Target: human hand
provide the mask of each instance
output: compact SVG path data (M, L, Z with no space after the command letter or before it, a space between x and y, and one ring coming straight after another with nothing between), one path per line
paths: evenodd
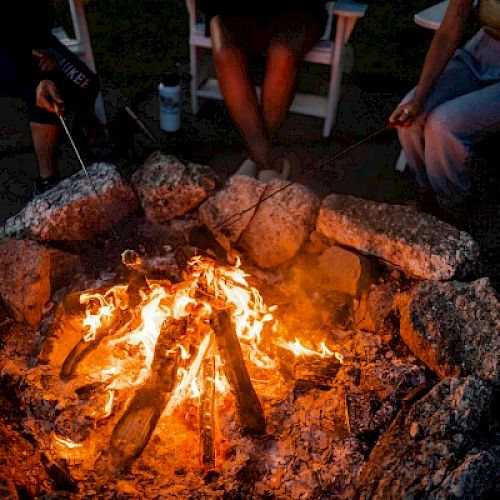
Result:
M392 113L389 118L389 122L392 126L399 127L406 127L410 125L414 120L421 112L421 106L415 100L409 100L411 101L398 105Z
M57 67L57 61L52 57L48 51L44 50L32 50L32 54L40 59L38 64L41 71L51 71Z
M36 91L36 104L40 107L54 113L59 114L64 114L64 102L59 95L55 84L50 80L42 80L38 85Z

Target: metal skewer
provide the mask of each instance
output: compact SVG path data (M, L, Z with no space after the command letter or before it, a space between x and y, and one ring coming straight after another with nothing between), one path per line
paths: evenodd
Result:
M300 178L303 178L314 169L321 169L326 165L344 156L356 148L370 140L385 131L394 127L390 124L387 124L354 144L346 149L322 162L318 165L316 164L311 168L307 169ZM262 203L282 191L293 185L297 181L290 181L290 182L264 197L254 204L245 209L230 216L214 226L214 229L223 229L238 221L244 214L257 207Z
M115 238L118 239L118 236L110 217L104 205L89 173L84 163L68 128L64 119L57 106L55 105L56 113L69 140L79 162L81 167L85 174L98 201L101 210L107 220L109 226Z

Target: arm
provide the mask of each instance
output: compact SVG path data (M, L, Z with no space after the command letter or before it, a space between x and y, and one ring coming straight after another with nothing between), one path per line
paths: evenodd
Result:
M450 0L446 13L440 27L434 37L426 56L420 78L414 96L409 102L398 106L390 116L389 121L396 126L409 125L415 117L419 115L426 100L435 84L457 48L462 38L468 16L472 9L473 0Z

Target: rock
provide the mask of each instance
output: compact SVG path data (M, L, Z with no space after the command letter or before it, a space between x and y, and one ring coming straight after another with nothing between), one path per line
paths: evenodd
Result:
M206 199L217 184L217 178L215 172L208 167L192 163L185 164L173 156L166 156L157 151L148 158L142 167L133 174L131 180L133 186L139 197L143 210L150 221L158 223L164 223L178 216L183 215L199 205L202 201Z
M388 282L373 286L368 293L362 293L358 307L355 312L355 324L358 329L384 334L391 336L399 336L399 311L396 299L399 287L396 282Z
M370 262L366 258L337 246L332 246L323 252L317 260L319 268L318 270L322 278L323 285L327 283L329 289L345 293L356 297L361 295L362 290L366 290L369 284L371 275L370 270Z
M478 245L470 236L428 214L417 212L414 208L371 201L347 195L331 194L323 200L316 224L317 230L330 240L354 248L359 251L385 260L418 278L431 280L446 280L463 276L476 268L479 255Z
M201 222L206 225L215 238L222 247L228 250L231 244L236 243L254 215L259 201L266 187L265 184L251 177L238 175L231 177L222 190L207 199L200 207L199 214ZM245 210L249 211L241 214Z
M74 254L51 248L49 249L50 255L50 278L51 290L55 291L69 284L77 273L82 270L83 264L79 255Z
M470 283L452 282L423 282L416 285L408 292L400 297L399 302L401 318L400 327L401 337L416 355L441 378L453 375L474 375L495 385L500 385L500 304L487 277Z
M7 308L18 322L26 321L31 326L35 328L41 320L44 306L50 298L50 251L34 241L24 240L12 240L0 246L0 296Z
M267 184L263 197L264 201L259 205L255 214L241 236L240 243L248 252L252 259L262 268L272 267L282 263L293 257L308 238L314 224L320 203L316 195L302 184L293 184L280 180L275 180Z
M408 412L402 411L376 444L360 473L358 485L358 495L360 499L377 498L480 498L495 487L495 478L500 462L494 456L478 450L483 444L480 432L490 411L491 387L474 377L445 379L420 400L416 402ZM456 494L461 491L472 496ZM473 484L478 485L479 489L473 490Z
M102 211L100 203L83 171L79 171L71 177L64 180L55 187L30 201L27 206L16 215L8 219L3 228L0 228L0 240L14 236L22 236L43 240L87 240L96 233L109 230L109 224ZM117 223L133 211L137 205L137 200L132 190L122 179L115 166L105 163L95 163L87 168L102 202L113 223Z

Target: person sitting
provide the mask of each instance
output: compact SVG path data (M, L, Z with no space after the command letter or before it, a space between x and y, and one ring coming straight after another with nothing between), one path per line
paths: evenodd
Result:
M241 2L226 0L198 0L198 8L205 16L211 34L214 64L222 94L231 117L244 139L250 151L250 156L240 166L235 174L257 176L264 182L277 178L288 178L290 166L286 159L271 162L271 142L283 121L295 95L300 59L321 38L327 18L324 0L284 0ZM252 79L251 64L254 57L265 52L266 64L259 101Z
M50 0L17 0L13 2L7 2L1 7L0 26L0 93L7 96L23 98L27 107L33 143L39 167L39 176L34 183L34 194L42 193L57 184L60 179L57 160L59 124L54 105L65 103L66 107L77 112L81 127L93 133L102 127L95 115L94 107L99 88L97 76L80 60L51 34L54 17L54 10Z
M459 48L468 17L473 8L473 0L450 0L443 20L430 45L417 86L402 101L390 115L389 121L398 128L399 139L409 167L420 189L422 199L428 203L422 208L434 210L430 204L434 199L439 204L433 208L458 223L468 207L471 183L471 162L474 143L488 134L500 129L500 0L478 0L478 11L481 28L463 47Z

